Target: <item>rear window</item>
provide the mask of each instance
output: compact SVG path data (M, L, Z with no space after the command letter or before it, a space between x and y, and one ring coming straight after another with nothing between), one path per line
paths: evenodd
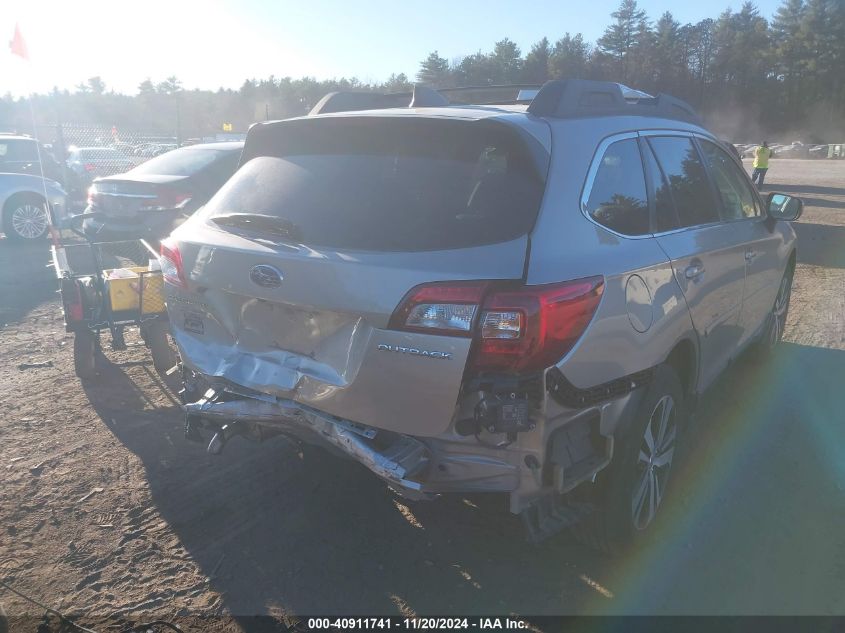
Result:
M142 164L134 169L132 173L139 174L168 175L179 176L190 176L208 166L227 154L234 155L233 160L237 160L237 154L233 152L228 152L221 150L184 148L170 151L154 158Z
M429 119L344 117L340 118L295 121L264 132L244 149L246 162L206 206L206 218L242 212L275 216L295 227L298 241L316 246L377 251L417 251L461 248L510 240L527 233L533 225L542 199L548 157L536 141L523 138L517 131L501 123Z

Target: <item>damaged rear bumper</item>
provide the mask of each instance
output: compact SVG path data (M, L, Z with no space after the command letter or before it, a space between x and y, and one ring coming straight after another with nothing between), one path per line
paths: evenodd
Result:
M542 409L533 412L532 423L523 433L490 433L484 425L473 433L462 432L460 422L478 412L478 395L461 401L452 429L435 437L420 437L360 424L291 400L256 391L216 378L195 375L186 382L185 400L196 400L184 405L187 438L208 441L208 452L219 453L229 439L238 435L259 441L281 433L358 461L402 495L411 498L428 498L444 493L508 492L511 512L533 517L534 532L550 532L545 523L561 523L562 512L557 500L607 466L613 454L613 438L621 424L636 410L641 390L638 383L626 393L600 393L591 401L561 396L553 383ZM210 441L199 433L210 430Z
M209 429L213 434L208 445L209 452L219 454L228 440L239 435L262 439L265 432L289 435L301 440L330 447L358 461L380 477L392 484L410 492L422 493L422 485L416 478L426 471L431 458L430 452L424 444L412 437L379 431L337 418L293 402L269 398L244 397L237 394L209 389L199 401L183 405L186 417L186 435L194 440L201 429Z

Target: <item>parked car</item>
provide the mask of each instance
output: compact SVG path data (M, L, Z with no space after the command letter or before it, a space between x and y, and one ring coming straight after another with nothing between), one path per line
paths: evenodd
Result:
M829 151L829 144L817 144L809 147L808 152L808 157L818 159L823 158L827 158Z
M90 187L86 212L96 212L102 214L100 218L84 220L83 228L88 234L97 236L104 241L125 239L146 238L156 241L167 235L187 217L208 200L235 171L244 144L240 142L199 144L165 153L121 174L96 179Z
M67 195L57 182L29 174L0 173L0 209L2 213L2 229L8 239L18 241L25 241L41 239L47 235L50 221L49 211L55 224L61 227L67 220ZM49 206L44 203L49 199Z
M73 147L68 151L67 165L70 171L68 186L72 192L84 192L95 178L125 172L133 167L135 164L115 149L110 147Z
M38 141L30 136L0 134L0 173L11 173L30 174L45 177L61 184L64 180L61 167L54 157L50 149L43 145L39 146Z
M664 95L627 102L619 84L570 80L547 82L529 106L449 106L442 94L415 90L412 107L349 112L384 102L380 96L322 100L310 117L253 125L248 135L238 171L204 207L161 244L171 329L184 361L188 437L206 436L210 453L218 452L235 434L255 439L282 432L355 458L401 494L421 499L441 493L504 492L535 540L574 524L585 539L607 550L620 551L653 525L677 464L687 424L698 398L744 349L754 346L763 357L779 343L788 307L796 254L795 232L788 221L800 216L801 201L776 193L763 201L738 163L685 103Z

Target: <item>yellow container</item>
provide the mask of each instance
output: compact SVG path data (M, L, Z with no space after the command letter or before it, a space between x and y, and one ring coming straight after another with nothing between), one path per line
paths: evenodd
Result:
M165 311L163 278L160 271L150 271L145 267L127 267L123 269L136 273L136 277L108 279L113 270L104 270L112 312L131 311L136 311L140 310L141 314L163 313ZM143 288L143 306L141 304L142 286Z

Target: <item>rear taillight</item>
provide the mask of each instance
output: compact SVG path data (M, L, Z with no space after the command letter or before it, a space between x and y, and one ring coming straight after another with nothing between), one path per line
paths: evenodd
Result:
M389 326L393 329L474 338L471 366L474 370L517 372L540 371L556 363L574 346L591 320L599 303L603 288L603 277L592 277L563 283L534 286L515 286L509 282L447 282L421 285L411 290L392 315Z
M556 363L569 352L588 326L598 306L603 290L603 277L593 277L562 283L491 291L487 296L480 315L480 331L472 362L474 369L522 372L543 370Z
M160 265L163 277L166 282L181 288L186 288L187 284L181 254L175 243L169 240L161 241L160 252Z
M409 292L392 315L389 326L393 329L422 332L432 334L441 334L472 337L475 317L488 284L484 282L444 282L420 285L414 288Z

